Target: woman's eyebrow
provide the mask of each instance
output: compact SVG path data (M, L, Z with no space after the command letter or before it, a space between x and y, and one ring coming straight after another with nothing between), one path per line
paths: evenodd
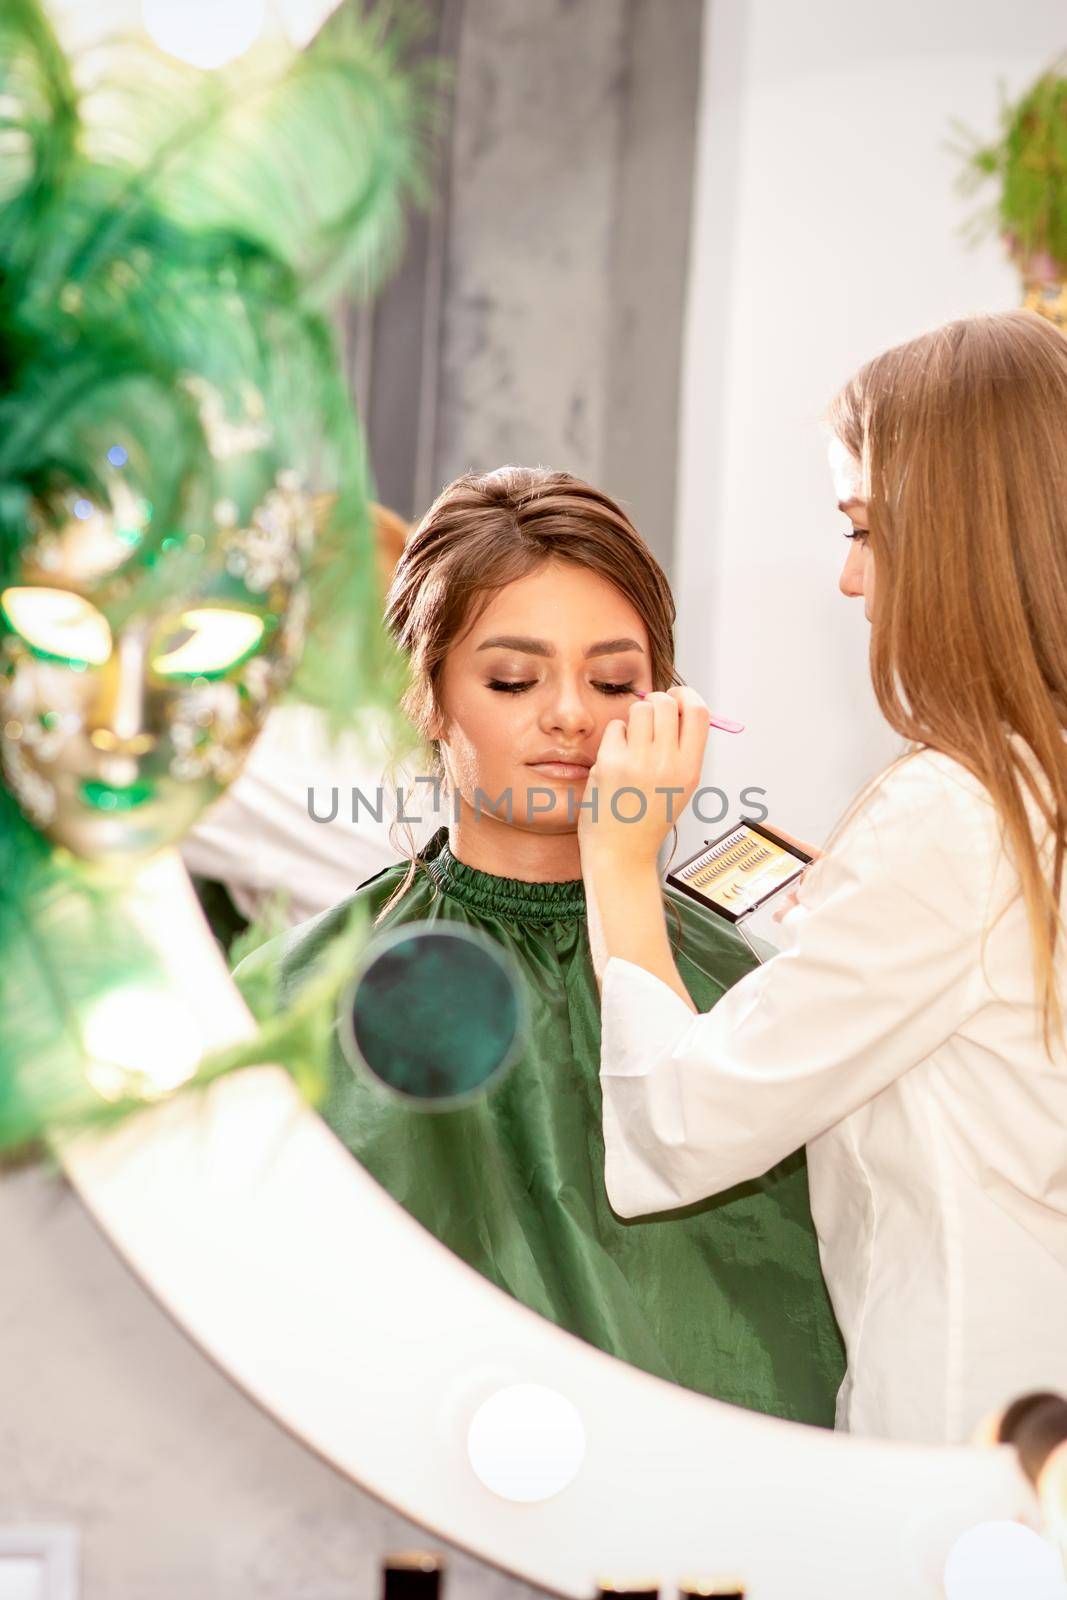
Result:
M588 647L584 653L587 658L631 651L644 654L643 649L637 641L629 638L618 638L599 642Z
M555 647L545 641L523 636L492 636L477 647L477 651L493 648L503 648L543 657L551 657L556 654ZM638 642L630 638L617 638L598 642L588 647L584 652L586 658L631 651L644 654L643 649Z
M507 635L505 636L495 636L484 641L477 647L478 651L494 648L503 648L544 657L550 657L556 653L554 647L544 641L528 637Z

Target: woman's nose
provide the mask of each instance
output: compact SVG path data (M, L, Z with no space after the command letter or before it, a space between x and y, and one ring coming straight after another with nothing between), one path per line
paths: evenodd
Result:
M100 670L99 691L88 720L88 737L94 748L108 756L140 756L155 748L157 737L145 727L145 684L146 638L142 630L130 629L120 635L112 655Z
M576 684L561 684L544 711L542 725L548 730L555 729L575 737L591 731L595 720L592 711Z
M863 593L863 551L858 541L851 544L839 578L839 590L847 597L860 597Z

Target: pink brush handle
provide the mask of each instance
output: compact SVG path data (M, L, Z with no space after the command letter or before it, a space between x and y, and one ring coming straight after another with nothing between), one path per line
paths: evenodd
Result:
M732 720L709 714L709 726L726 732L736 734L744 731L744 725ZM630 691L640 700L647 698L646 692L640 691Z

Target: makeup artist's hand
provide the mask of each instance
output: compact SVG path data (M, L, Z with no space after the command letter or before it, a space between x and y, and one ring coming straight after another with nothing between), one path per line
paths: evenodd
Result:
M627 721L613 720L605 729L579 813L579 833L591 955L599 983L610 957L620 957L662 980L693 1011L693 1002L676 966L668 935L657 859L660 845L698 786L709 727L707 706L693 690L678 686L668 692L652 694L630 706Z
M788 913L799 903L798 894L803 875L792 890L778 897L775 903L777 908L772 912L772 919L776 922L781 922ZM815 846L792 835L775 823L772 828L776 834L799 849L812 858L813 863L820 858L823 852Z
M709 728L707 705L693 689L677 686L665 693L654 693L630 706L627 721L613 720L606 726L586 790L579 822L579 842L583 855L609 856L617 863L655 863L661 844L686 807L699 783Z

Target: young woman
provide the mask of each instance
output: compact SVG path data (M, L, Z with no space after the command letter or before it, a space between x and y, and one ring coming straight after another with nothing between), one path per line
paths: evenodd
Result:
M439 762L455 818L412 863L386 870L357 892L382 927L435 918L484 930L511 949L525 978L531 1025L521 1058L505 1080L474 1105L433 1115L408 1109L356 1076L338 1053L326 1120L380 1182L451 1249L505 1290L575 1334L650 1372L745 1406L828 1426L844 1366L839 1338L821 1277L802 1156L786 1150L772 1169L679 1217L620 1221L605 1201L598 1083L598 999L588 944L577 835L579 807L604 728L633 689L665 689L674 682L672 598L664 575L622 512L608 497L566 474L510 469L456 481L439 497L405 548L388 600L388 623L412 663L408 709ZM732 929L680 897L669 905L679 973L695 1004L707 1010L754 962ZM351 899L288 938L281 963L283 989L291 994L353 907Z
M709 1016L690 996L673 959L660 906L655 857L665 826L617 828L603 802L594 827L582 813L582 849L596 967L603 980L603 1079L608 1195L623 1217L692 1204L750 1178L806 1139L821 1254L850 1359L838 1422L856 1431L922 1440L964 1440L982 1416L1028 1390L1067 1387L1067 962L1062 925L1067 789L1067 340L1037 316L1016 313L955 323L876 358L846 387L833 408L841 508L852 520L842 589L863 599L871 624L871 671L882 712L911 747L858 802L805 880L788 919L791 947L740 982ZM695 788L707 734L707 709L689 689L642 701L606 730L589 789L598 795L622 786Z

